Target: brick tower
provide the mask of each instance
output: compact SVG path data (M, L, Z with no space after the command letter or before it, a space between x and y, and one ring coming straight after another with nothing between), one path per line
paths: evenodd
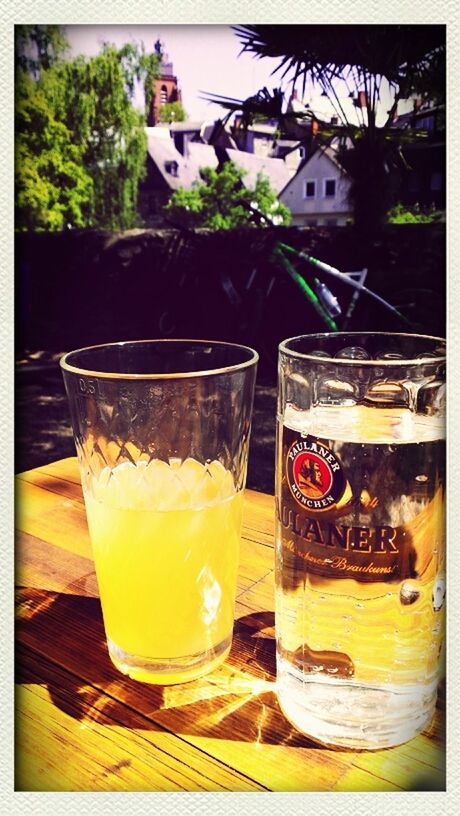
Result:
M177 78L173 72L173 64L169 60L168 55L163 52L163 45L158 39L155 45L155 51L161 56L160 77L154 81L154 92L148 124L150 126L154 126L159 123L160 119L159 113L162 105L173 102L181 102L181 93L177 83Z

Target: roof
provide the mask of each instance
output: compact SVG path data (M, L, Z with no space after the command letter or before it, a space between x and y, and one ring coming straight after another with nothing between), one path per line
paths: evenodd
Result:
M247 127L249 131L254 133L258 133L266 135L274 136L278 128L278 126L261 122L257 122Z
M283 159L263 157L237 150L227 149L226 152L229 159L234 162L236 166L247 171L242 181L245 186L254 188L259 172L269 178L271 188L278 194L287 184L291 178L291 174Z
M175 147L173 141L170 137L166 138L150 133L155 128L147 128L147 149L150 157L158 169L167 184L172 190L176 190L181 187L190 188L194 181L200 181L199 168L195 162L185 159Z
M217 132L217 141L222 146L230 146L236 150L237 146L235 141L228 129L219 119L211 123L205 122L203 125L200 135L205 143L209 143L213 137L215 137Z
M318 146L316 150L305 159L299 166L294 176L291 175L283 189L279 191L279 194L284 193L292 182L296 180L299 175L310 163L315 156L320 153L328 159L332 163L333 163L343 176L349 177L349 174L343 165L339 161L336 149L329 146Z
M205 123L202 121L189 121L174 122L169 123L169 130L177 132L200 132L203 127Z
M349 175L346 169L340 161L338 157L337 149L329 146L318 146L317 150L310 156L306 163L314 156L316 152L320 151L338 168L341 173L345 175Z
M219 161L213 146L197 142L190 142L188 145L188 151L190 160L194 162L199 168L208 167L217 168Z

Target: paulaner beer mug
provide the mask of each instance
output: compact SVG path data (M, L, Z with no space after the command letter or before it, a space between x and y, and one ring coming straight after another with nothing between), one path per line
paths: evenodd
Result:
M252 349L227 343L178 340L163 340L119 343L83 349L66 354L61 361L71 413L109 653L117 669L137 680L154 683L179 683L211 671L227 657L232 639L243 491L245 483L257 355Z
M365 333L337 333L296 337L282 342L279 349L277 468L276 630L277 634L277 683L280 706L294 726L320 743L366 749L382 748L405 742L426 727L433 714L443 662L445 585L445 340L409 334Z

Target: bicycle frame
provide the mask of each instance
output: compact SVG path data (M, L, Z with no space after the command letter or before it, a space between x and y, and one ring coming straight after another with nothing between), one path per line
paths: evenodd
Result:
M412 328L411 322L393 306L372 290L364 286L364 282L368 270L364 269L359 272L344 273L333 267L304 252L299 251L287 244L278 241L272 252L272 261L280 263L308 300L326 325L330 331L338 331L337 323L321 302L319 298L306 280L297 270L286 255L293 255L299 260L305 261L327 275L352 287L354 292L345 315L343 328L345 328L353 312L360 293L364 293L375 300L382 306L388 310L404 324Z

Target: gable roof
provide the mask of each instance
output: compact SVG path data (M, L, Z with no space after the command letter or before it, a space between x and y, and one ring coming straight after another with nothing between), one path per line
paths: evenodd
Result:
M147 149L150 157L163 177L164 180L171 190L176 190L181 187L190 188L194 181L200 181L199 168L195 162L185 159L182 155L176 148L173 141L170 137L159 136L151 132L155 128L147 128Z
M190 142L188 146L189 157L192 162L200 168L207 167L217 168L219 164L219 160L216 154L216 152L213 146L197 142Z
M337 151L333 148L329 146L318 146L316 150L300 163L295 175L290 177L289 180L283 189L279 191L279 194L283 193L284 194L289 187L291 183L298 179L299 174L303 173L304 169L309 165L314 157L318 157L318 152L334 165L344 177L349 178L349 174L346 169L341 163L338 158Z
M226 149L226 153L229 159L234 162L236 166L247 171L242 180L244 186L251 187L255 186L258 174L260 173L268 177L272 189L278 194L288 183L291 178L291 174L283 159L263 157L237 150L230 149Z

